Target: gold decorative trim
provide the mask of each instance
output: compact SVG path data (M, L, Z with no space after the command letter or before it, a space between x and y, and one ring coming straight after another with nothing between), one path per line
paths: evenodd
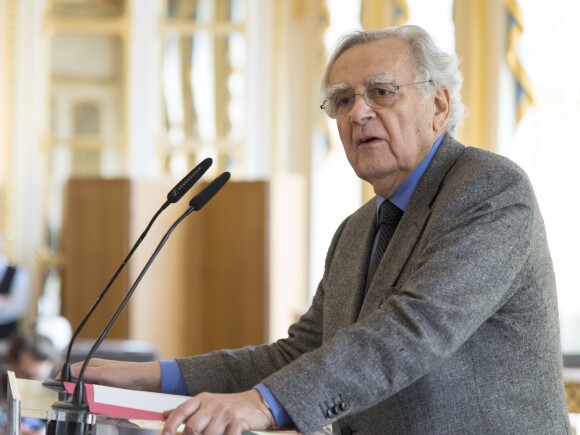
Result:
M395 0L394 24L397 26L405 24L409 18L409 8L406 0Z
M190 35L200 31L210 31L214 34L221 36L236 32L245 33L246 26L245 22L236 23L228 22L220 22L216 21L207 23L200 23L190 20L178 19L180 20L173 19L171 20L162 20L159 25L159 31L162 36L169 34Z
M45 30L49 33L89 33L112 34L117 34L122 35L126 34L130 22L127 16L122 16L118 18L76 18L73 20L70 19L56 18L48 14L45 23Z
M12 258L14 253L14 245L15 231L14 227L15 215L15 191L14 187L15 179L14 169L15 165L14 158L14 130L13 132L15 92L16 86L15 79L16 75L15 71L17 51L17 22L18 0L8 0L5 5L6 17L6 28L4 29L6 36L6 56L4 68L6 73L5 127L5 132L3 132L5 139L5 145L2 170L5 175L5 189L2 196L2 208L1 221L5 242L5 253L8 258Z
M524 69L519 60L517 51L519 40L523 31L523 13L517 1L518 0L504 0L504 4L508 12L508 43L506 56L508 64L516 80L516 123L519 123L528 109L533 105L533 83Z
M330 24L330 14L325 1L319 1L317 8L316 37L318 62L319 62L319 71L321 72L324 70L328 54L324 42L324 35ZM323 110L319 110L319 117L318 124L324 135L328 144L327 151L328 155L333 148L333 144L331 132L330 132L326 116Z
M389 26L397 26L405 24L408 20L409 16L409 8L406 0L361 0L360 18L362 27L367 30L382 28Z
M580 413L580 382L565 382L565 387L568 409L569 413Z

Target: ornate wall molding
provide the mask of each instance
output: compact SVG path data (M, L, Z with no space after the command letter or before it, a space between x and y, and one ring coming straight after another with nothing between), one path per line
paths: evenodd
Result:
M18 0L6 0L2 5L3 22L2 26L4 34L0 41L3 41L3 65L2 102L1 100L3 117L2 122L1 154L0 201L0 225L5 237L5 250L9 259L13 258L15 233L14 229L15 209L15 163L14 159L15 153L14 129L15 81L15 69L17 52L16 48L17 42L17 22Z

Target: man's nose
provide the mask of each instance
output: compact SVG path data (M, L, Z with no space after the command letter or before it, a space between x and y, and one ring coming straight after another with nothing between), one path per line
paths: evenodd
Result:
M362 94L355 94L353 106L348 116L349 116L352 122L359 124L363 124L367 122L370 118L374 116L375 112L368 104Z

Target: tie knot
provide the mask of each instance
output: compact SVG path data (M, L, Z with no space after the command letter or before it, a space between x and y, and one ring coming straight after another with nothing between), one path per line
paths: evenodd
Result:
M381 227L385 225L391 228L396 228L397 225L402 216L403 211L391 202L387 200L388 201L384 201L380 208L379 215L379 226Z

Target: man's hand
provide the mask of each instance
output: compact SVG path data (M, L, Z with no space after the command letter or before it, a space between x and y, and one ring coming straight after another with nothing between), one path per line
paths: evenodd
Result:
M85 382L122 388L147 391L161 392L161 370L159 361L147 362L129 362L100 359L95 358L90 361L86 369L83 379ZM83 362L76 363L71 366L73 378L78 378Z
M222 394L202 393L195 396L174 409L163 414L166 421L163 431L163 435L175 434L181 424L185 424L185 433L210 435L214 434L239 435L244 430L258 430L276 426L273 415L263 402L260 393L256 390L250 390L245 392L233 394Z

